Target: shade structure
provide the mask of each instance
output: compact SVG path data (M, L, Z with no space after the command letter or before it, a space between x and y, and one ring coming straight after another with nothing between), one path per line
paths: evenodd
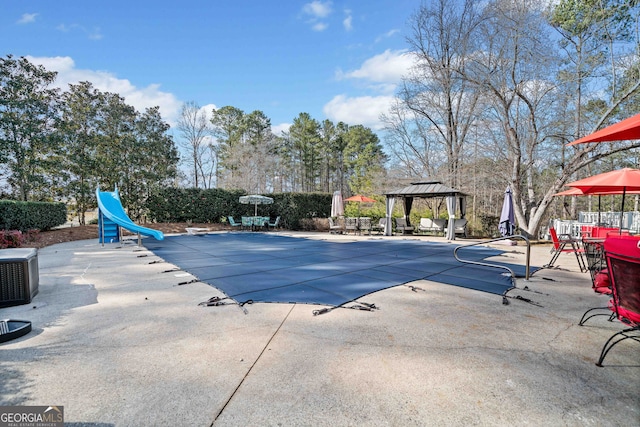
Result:
M625 197L627 192L635 192L640 191L640 170L627 168L613 171L593 176L567 184L568 186L579 189L584 195L593 194L622 194L620 225L620 231L622 228Z
M359 211L360 209L359 205L362 203L374 203L377 201L371 198L358 194L345 199L344 201L349 202L357 202L359 203L358 208L358 216L360 215Z
M374 203L377 201L371 198L358 194L345 199L344 201L351 202L370 203Z
M584 195L593 194L614 194L622 192L640 191L640 169L624 168L618 170L596 175L567 184L567 186L579 189Z
M245 196L241 196L238 201L243 204L255 204L255 210L254 215L257 216L257 204L272 204L273 202L272 198L260 195L249 195Z
M616 141L640 139L640 114L638 114L629 118L579 139L568 144L569 146L583 143L611 141Z
M564 190L553 195L556 196L573 196L596 195L619 195L623 193L622 189L613 191L606 191L590 192L587 194L583 193L579 188L569 188L571 189ZM630 190L632 191L625 191L626 194L640 194L640 191Z
M502 236L511 236L514 234L515 226L515 220L514 207L512 193L509 185L505 190L505 194L500 218L499 223L499 230Z
M553 195L556 196L571 196L584 195L584 194L580 189L576 188L569 188L571 189L564 190Z
M339 191L335 191L332 198L331 217L335 217L342 216L344 213L344 207L341 192Z

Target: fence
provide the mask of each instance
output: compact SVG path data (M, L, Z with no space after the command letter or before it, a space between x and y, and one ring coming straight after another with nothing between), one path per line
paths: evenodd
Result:
M551 221L551 225L555 228L558 234L568 234L577 238L581 237L580 233L582 226L589 226L598 225L616 228L620 227L620 212L580 212L577 220L565 220L555 219ZM636 234L640 234L640 212L634 211L632 212L625 212L623 216L622 228ZM548 230L541 231L541 238L549 240Z

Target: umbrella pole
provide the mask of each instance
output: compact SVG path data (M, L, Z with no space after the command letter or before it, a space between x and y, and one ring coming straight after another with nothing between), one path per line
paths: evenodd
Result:
M621 214L620 218L619 235L623 234L622 233L623 220L624 208L626 191L626 187L623 187L622 199Z

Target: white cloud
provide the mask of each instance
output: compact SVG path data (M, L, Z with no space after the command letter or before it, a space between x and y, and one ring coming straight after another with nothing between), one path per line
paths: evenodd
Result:
M302 9L302 14L309 18L306 22L307 24L311 25L311 30L319 32L324 31L328 26L328 24L322 20L332 14L331 1L324 2L317 0L311 2L304 5Z
M100 28L101 27L95 27L92 29L88 29L82 25L74 24L69 25L62 23L55 27L58 31L69 33L73 31L78 31L84 34L91 40L100 40L104 37Z
M375 83L396 84L401 81L402 77L407 74L410 69L414 64L414 59L412 55L405 50L399 50L395 51L387 50L381 54L376 55L366 60L359 69L347 72L338 71L337 76L338 79L352 78L353 79L361 79Z
M381 35L376 38L375 42L378 43L384 39L389 38L396 34L400 32L401 31L397 29L393 29Z
M124 97L127 103L131 105L141 112L150 107L159 106L163 119L173 126L177 120L182 103L171 93L161 91L159 84L153 84L140 88L133 85L129 80L116 77L113 73L105 71L99 71L76 68L75 63L71 57L36 57L26 56L30 62L44 66L47 70L58 72L55 85L63 90L67 90L70 83L76 84L81 81L90 81L99 91L117 93Z
M204 113L205 117L206 117L207 121L210 121L213 115L213 111L218 109L218 107L214 104L208 104L201 107L200 108L199 113Z
M36 13L28 14L30 13L26 13L21 16L21 17L17 22L17 24L27 24L35 22L36 18L38 14Z
M345 11L346 18L343 21L343 25L346 31L350 31L353 29L352 20L351 10L347 9Z
M393 96L376 96L348 97L344 95L337 95L323 107L323 112L328 118L336 122L342 121L350 125L362 124L375 130L379 130L383 128L383 124L379 120L381 114L388 112L395 99Z
M291 127L291 123L282 123L280 124L271 126L272 133L277 136L282 136L283 131L284 132L288 132L290 127Z
M315 0L310 3L305 4L303 7L303 12L308 15L310 15L314 18L320 19L321 18L326 18L332 11L331 7L332 3L331 1L324 2Z
M321 22L319 22L312 25L312 29L315 31L320 32L325 30L328 26L328 24Z

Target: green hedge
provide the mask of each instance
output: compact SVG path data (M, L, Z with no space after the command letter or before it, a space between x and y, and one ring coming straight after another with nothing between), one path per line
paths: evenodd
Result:
M26 231L34 229L43 230L47 230L65 223L67 218L67 211L65 203L31 202L0 200L0 229L7 230L15 230Z
M165 188L151 195L147 200L145 206L148 212L148 219L157 222L179 222L212 223L226 222L228 216L234 216L238 221L241 216L250 216L254 214L254 205L246 205L239 202L240 196L247 195L245 191L214 189L192 189ZM320 217L324 218L330 215L332 195L327 193L277 193L265 195L274 199L274 204L258 205L258 215L274 217L280 216L282 227L290 229L299 229L301 225L300 220L307 218Z

